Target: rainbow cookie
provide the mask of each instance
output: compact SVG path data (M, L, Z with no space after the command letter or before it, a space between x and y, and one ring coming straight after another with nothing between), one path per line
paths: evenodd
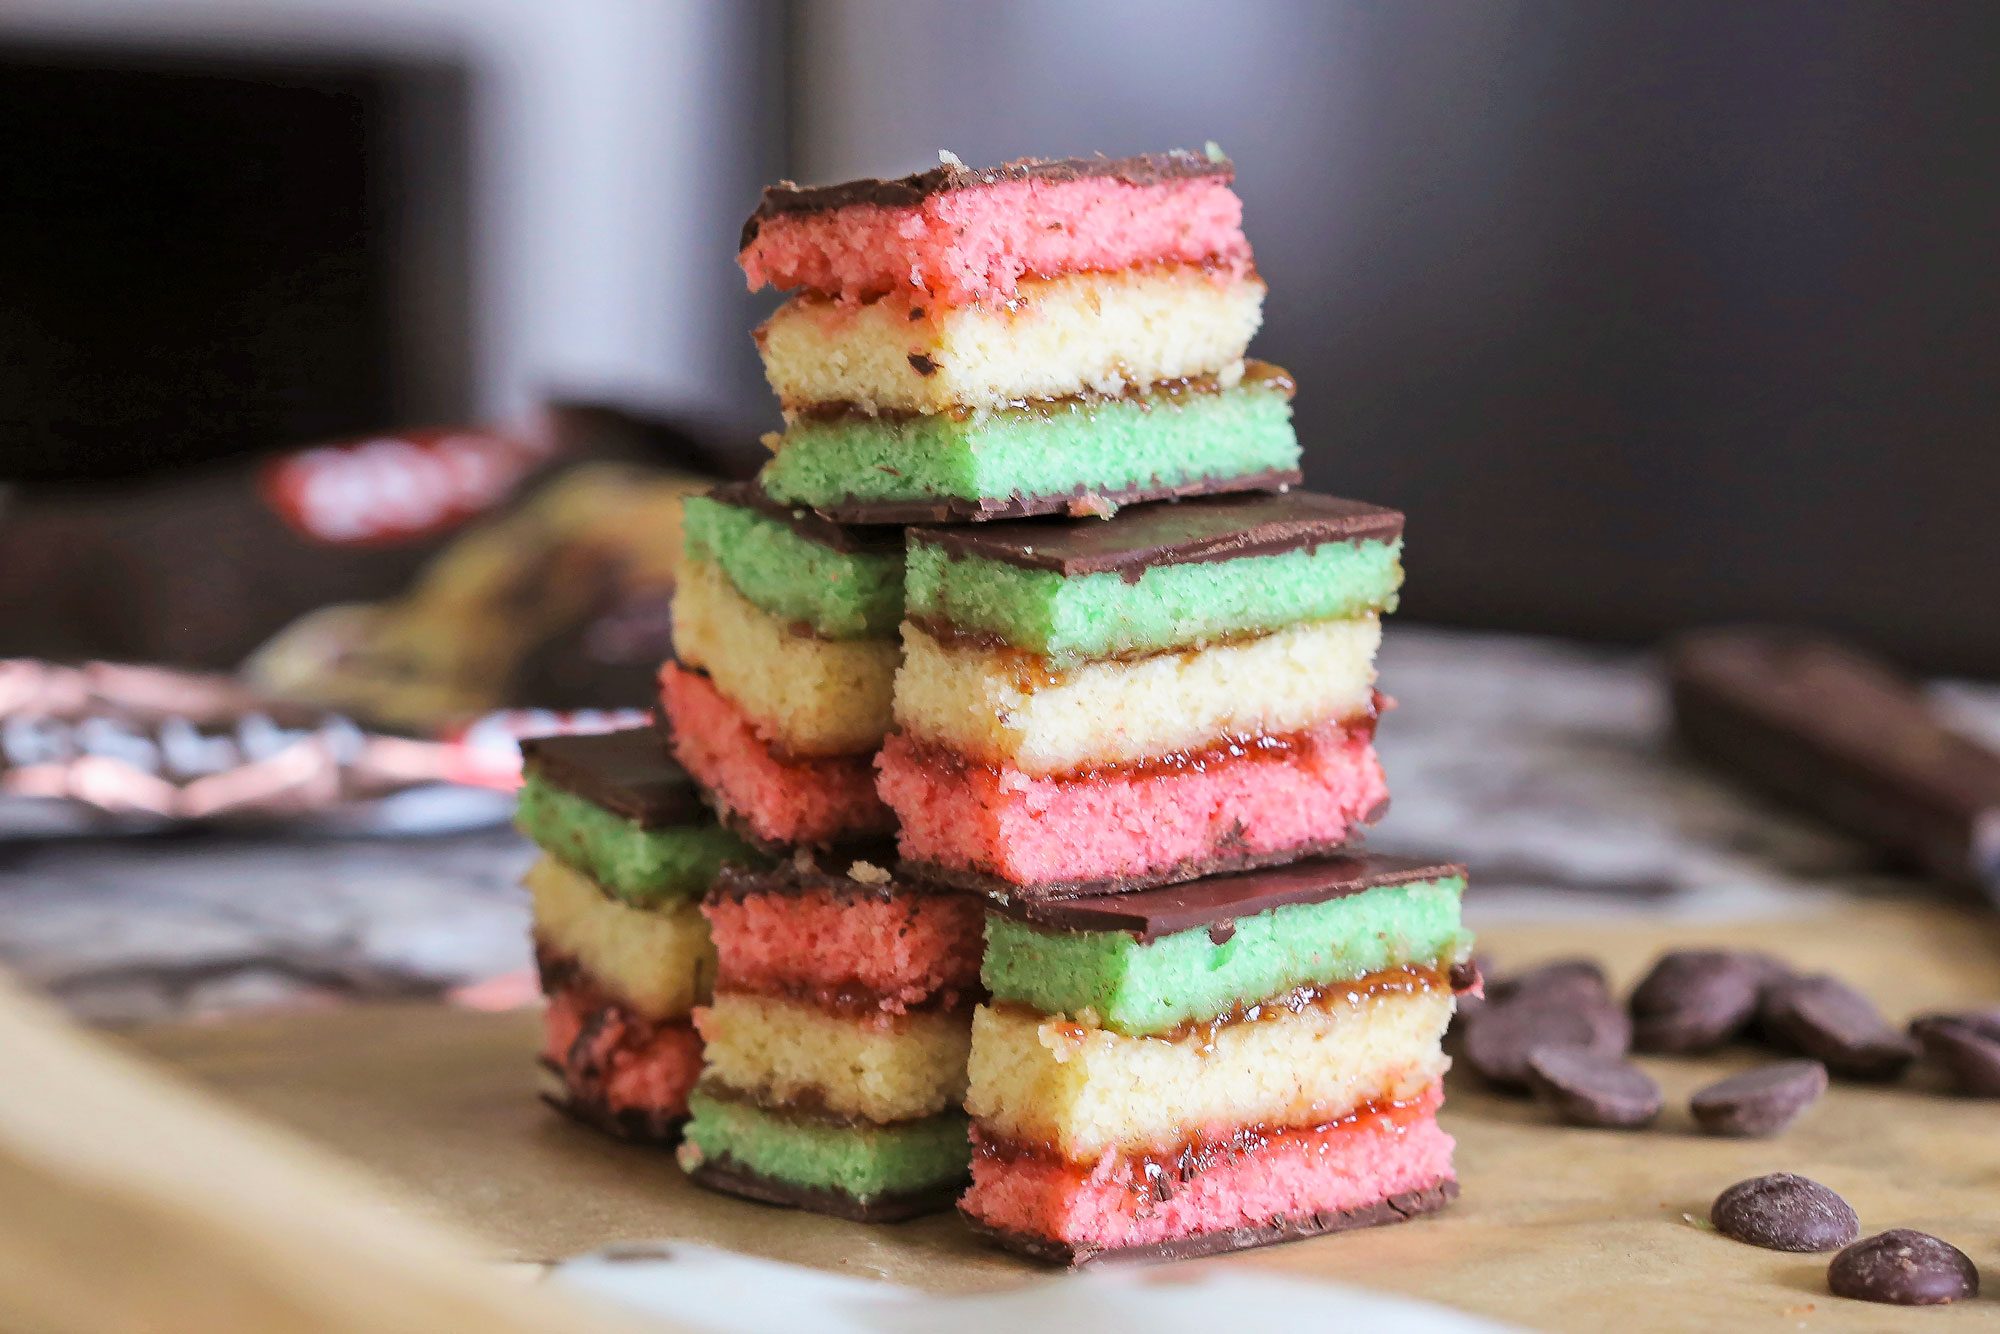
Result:
M545 852L525 877L532 898L536 955L547 1001L543 1059L559 1086L550 1099L579 1119L629 1139L672 1143L687 1112L687 1095L701 1067L701 1043L689 1016L707 996L714 962L698 904L723 864L758 864L762 859L741 840L715 824L686 774L673 764L650 728L605 735L550 737L523 741L524 779L516 822Z
M736 484L686 502L685 555L674 598L675 661L661 672L663 714L676 757L695 777L727 824L766 846L824 845L886 832L890 818L872 789L872 759L890 722L902 600L903 556L901 534L844 528L769 501L754 485Z
M772 496L854 523L939 522L1059 512L1104 513L1122 503L1225 491L1282 489L1299 479L1289 376L1243 358L1260 320L1264 286L1255 273L1228 162L1218 154L1169 153L1135 158L1025 161L972 171L955 162L900 180L770 189L746 227L739 260L753 288L767 284L797 293L756 333L766 372L788 419L761 480Z
M1100 898L990 906L982 977L992 997L975 1016L966 1107L973 1117L973 1183L960 1208L977 1227L1019 1251L1076 1265L1119 1255L1174 1257L1206 1254L1403 1218L1439 1207L1456 1193L1451 1142L1435 1122L1447 1063L1440 1046L1458 985L1469 985L1469 939L1460 927L1462 868L1397 860L1336 858Z
M1002 896L1049 898L1136 888L1335 850L1384 806L1388 792L1372 744L1377 708L1373 662L1381 613L1393 607L1400 582L1401 514L1305 491L1270 497L1224 497L1132 508L1109 520L1036 521L910 530L903 657L895 685L896 727L879 757L880 793L899 819L902 860L924 878Z
M911 887L870 861L845 862L845 873L824 871L804 854L771 871L723 874L704 905L719 957L714 1001L695 1018L707 1045L707 1072L689 1100L693 1113L679 1159L696 1181L726 1192L865 1221L890 1221L948 1208L966 1179L969 1153L962 1101L972 1002L977 998L982 909L970 896Z

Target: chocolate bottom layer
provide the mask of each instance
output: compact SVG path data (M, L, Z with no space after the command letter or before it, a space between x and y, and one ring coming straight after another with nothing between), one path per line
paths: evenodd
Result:
M966 1216L966 1221L976 1230L1008 1249L1037 1260L1079 1268L1087 1265L1174 1261L1202 1257L1286 1242L1331 1233L1400 1222L1442 1209L1458 1195L1457 1181L1446 1178L1422 1190L1403 1193L1357 1209L1312 1214L1296 1219L1282 1218L1258 1226L1234 1228L1132 1246L1106 1248L1065 1242L994 1228Z
M688 1170L689 1178L709 1189L766 1204L805 1210L857 1222L882 1223L903 1221L951 1209L964 1187L962 1180L921 1191L863 1199L829 1188L800 1186L749 1171L725 1158L716 1158Z
M1109 517L1109 510L1138 503L1242 492L1282 492L1302 483L1302 474L1295 470L1269 470L1222 478L1206 477L1179 484L1102 489L1079 486L1066 492L971 499L942 496L924 500L868 500L855 497L813 509L818 516L837 523L860 525L898 525L988 521L1058 514L1074 517Z
M560 1093L549 1088L541 1091L540 1098L545 1104L580 1124L625 1142L644 1146L672 1149L680 1143L687 1115L637 1109L613 1110L603 1097L565 1085ZM539 1064L560 1082L563 1076L560 1068L546 1058L540 1058Z
M1046 902L1143 890L1218 875L1249 871L1342 853L1356 855L1356 837L1345 840L1306 844L1265 852L1225 853L1214 857L1186 860L1142 876L1108 879L1040 882L1023 886L992 874L919 860L901 859L897 865L900 875L974 893L999 901ZM1371 824L1378 821L1388 804L1385 800L1358 824Z

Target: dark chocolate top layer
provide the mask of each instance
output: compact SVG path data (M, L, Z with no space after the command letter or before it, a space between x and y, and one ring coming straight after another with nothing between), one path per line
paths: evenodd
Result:
M973 527L916 529L911 540L936 546L951 555L974 557L1071 576L1115 571L1134 583L1147 568L1190 563L1209 563L1318 547L1323 544L1393 539L1401 535L1405 516L1397 511L1313 492L1294 490L1282 494L1191 499L1127 508L1108 519L1000 522Z
M523 739L520 744L526 773L648 828L674 826L706 821L708 815L692 780L670 757L657 730L647 727L594 735L563 735Z
M904 546L901 529L886 529L880 526L858 527L832 522L807 508L786 506L773 499L754 481L725 483L712 489L706 497L716 502L749 509L785 524L801 537L841 553L857 555L901 555Z
M794 894L819 889L851 898L888 898L896 894L956 892L894 874L898 854L893 841L860 844L837 852L797 852L766 870L732 865L722 867L710 891L713 897L735 899L764 894ZM852 873L865 862L860 878Z
M1465 868L1455 864L1381 856L1335 856L1235 874L1190 881L1155 889L1049 901L1029 901L1016 898L989 903L988 910L1048 929L1081 932L1124 931L1145 942L1188 930L1216 927L1283 906L1322 902L1382 887L1465 876Z
M758 207L742 228L740 247L746 248L755 240L763 220L784 214L828 211L855 205L909 207L942 193L1031 179L1059 182L1102 178L1142 187L1198 177L1233 179L1233 165L1227 158L1184 150L1113 159L1100 155L1060 159L1019 159L988 168L969 168L951 161L925 171L894 179L864 178L830 185L809 187L786 181L765 188Z

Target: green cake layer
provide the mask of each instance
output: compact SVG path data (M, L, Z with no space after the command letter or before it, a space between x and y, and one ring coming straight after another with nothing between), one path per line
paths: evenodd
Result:
M966 1117L955 1112L891 1125L851 1124L778 1114L737 1098L721 1097L698 1086L689 1096L690 1121L685 1128L683 1156L706 1160L727 1160L738 1168L800 1188L837 1190L862 1201L935 1189L967 1178L970 1154Z
M685 551L689 559L718 566L747 601L786 622L803 623L823 639L893 638L903 610L903 559L900 551L843 551L813 540L778 518L749 507L705 497L690 497L684 508Z
M1350 618L1371 611L1393 611L1402 578L1401 541L1330 542L1313 549L1211 562L1162 565L1146 569L1134 583L1115 571L1071 576L969 556L954 556L924 543L911 544L907 581L909 615L920 622L993 636L1016 648L1064 661L1180 649L1235 635L1265 633L1299 622Z
M918 503L943 499L971 501L1073 496L1082 491L1116 493L1140 488L1185 489L1205 481L1297 470L1301 452L1291 421L1289 383L1280 375L1253 378L1230 390L1186 390L1135 397L1065 400L994 413L800 419L790 424L759 478L768 494L785 503L833 509L858 503Z
M1281 995L1297 987L1349 980L1403 967L1448 967L1469 955L1472 938L1461 928L1462 877L1377 887L1354 895L1316 903L1288 905L1235 920L1234 931L1218 944L1207 927L1178 932L1145 943L1123 931L1054 932L989 912L982 980L996 1002L1017 1002L1045 1014L1076 1019L1093 1016L1096 1024L1128 1036L1158 1034Z
M624 901L642 907L705 893L723 863L763 866L769 861L733 834L713 823L648 830L531 773L519 791L516 826L546 852Z

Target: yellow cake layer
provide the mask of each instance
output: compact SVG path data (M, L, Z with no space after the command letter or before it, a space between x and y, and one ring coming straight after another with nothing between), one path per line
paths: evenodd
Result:
M908 734L988 764L1008 764L1034 775L1062 774L1094 764L1124 763L1205 747L1220 738L1290 733L1364 713L1371 708L1380 623L1373 614L1361 618L1301 624L1255 639L1128 660L1099 660L1055 672L1016 650L942 643L912 623L903 624L904 660L895 681L895 719Z
M787 411L838 402L875 410L937 412L959 406L998 408L1026 399L1105 393L1192 376L1236 373L1260 318L1265 285L1254 276L1228 277L1189 266L1166 265L1020 282L1020 299L1007 307L943 307L920 296L897 295L859 305L803 294L784 304L756 334L767 377Z
M1307 1008L1275 1018L1227 1024L1208 1042L1205 1034L1175 1039L1125 1036L1012 1007L980 1007L974 1018L967 1110L988 1129L1011 1140L1049 1145L1074 1162L1092 1162L1109 1149L1167 1151L1196 1131L1223 1132L1242 1125L1309 1126L1335 1120L1371 1102L1414 1097L1438 1081L1449 1064L1439 1046L1454 1003L1450 990L1440 988Z
M684 1018L707 998L715 973L715 956L698 902L690 899L663 910L638 909L610 899L585 876L546 856L531 866L523 881L531 893L535 936L542 945L579 963L597 982L646 1017L663 1020Z
M869 753L878 748L890 724L898 645L888 640L827 640L800 633L742 597L718 566L690 560L680 570L673 601L675 652L682 663L707 671L717 689L747 715L764 741L793 757L826 757Z
M965 1094L969 1020L964 1010L857 1017L833 1013L810 1004L781 998L725 991L695 1018L704 1040L707 1075L769 1107L795 1103L883 1123L927 1117L958 1106Z

